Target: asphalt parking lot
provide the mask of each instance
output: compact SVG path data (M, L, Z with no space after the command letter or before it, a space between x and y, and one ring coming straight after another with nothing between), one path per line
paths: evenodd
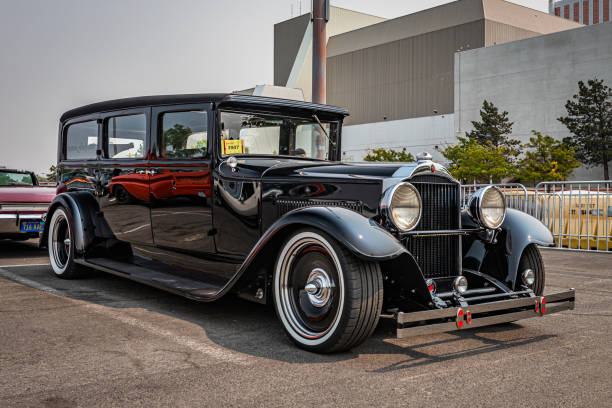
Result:
M211 304L202 304L103 273L73 282L51 277L45 252L38 249L34 242L18 243L0 242L0 405L37 407L112 406L397 406L611 406L612 326L612 254L544 251L547 272L547 292L572 287L577 289L577 309L542 318L534 318L507 325L394 341L390 325L381 323L373 337L351 352L333 355L318 355L298 350L287 340L271 308L233 299Z

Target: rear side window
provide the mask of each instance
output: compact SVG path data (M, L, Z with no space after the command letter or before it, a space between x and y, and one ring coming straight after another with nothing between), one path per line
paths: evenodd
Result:
M168 158L187 159L204 158L207 154L207 143L208 139L207 130L208 128L207 111L185 111L183 112L170 112L162 114L161 118L162 138L162 157Z
M146 116L142 114L119 116L107 118L105 122L106 139L106 152L108 158L143 158L145 153L146 127Z
M72 124L68 126L66 133L66 159L73 159L77 160L82 159L95 159L98 141L98 126L96 120Z

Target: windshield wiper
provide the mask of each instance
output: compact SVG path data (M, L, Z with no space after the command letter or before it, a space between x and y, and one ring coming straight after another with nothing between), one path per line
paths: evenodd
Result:
M312 117L314 118L326 137L329 142L331 143L334 148L336 148L336 144L329 136L326 130L319 119L316 114L313 114Z

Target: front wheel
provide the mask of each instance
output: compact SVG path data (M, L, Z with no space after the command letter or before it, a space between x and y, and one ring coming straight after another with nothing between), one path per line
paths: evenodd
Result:
M362 261L325 233L312 229L296 231L283 245L275 267L274 284L274 298L275 308L287 334L298 346L309 351L322 352L333 352L345 350L358 345L372 333L378 322L382 307L383 297L383 284L380 268L377 263Z
M541 296L544 292L545 280L545 270L540 251L536 245L529 245L524 250L519 263L518 274L517 279L520 280L523 285L530 287L537 296ZM533 277L533 283L529 285L526 281L525 283L523 277L526 271L531 270Z

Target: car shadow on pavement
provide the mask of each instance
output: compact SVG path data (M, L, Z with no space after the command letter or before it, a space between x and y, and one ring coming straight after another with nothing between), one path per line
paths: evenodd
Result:
M368 371L381 373L411 368L480 355L488 353L497 352L544 341L557 337L556 335L534 333L517 323L507 323L497 325L446 333L437 334L430 337L421 336L406 340L396 340L399 344L388 344L383 339L392 337L392 332L387 335L377 333L380 340L390 346L386 351L406 355L406 359L392 363L384 367ZM392 326L387 322L383 322L382 326ZM380 323L377 332L382 328ZM386 352L379 348L379 352Z
M414 338L407 341L387 340L395 337L393 324L388 320L381 320L374 334L361 345L348 352L325 355L306 352L296 347L285 334L271 306L253 303L231 296L212 303L200 303L132 281L104 273L95 273L92 277L75 280L64 280L53 277L47 264L3 268L18 276L53 290L65 297L116 309L142 309L196 325L203 330L203 336L218 346L247 355L290 363L330 363L354 359L366 355L395 355L406 356L401 361L370 371L379 373L442 362L497 351L546 340L554 336L534 334L517 324L471 329L449 334Z

